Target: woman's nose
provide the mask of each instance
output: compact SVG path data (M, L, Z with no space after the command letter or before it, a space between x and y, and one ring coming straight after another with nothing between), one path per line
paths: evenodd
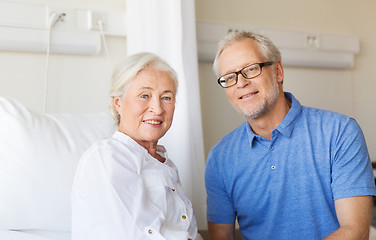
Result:
M163 109L161 100L159 99L153 98L150 104L150 112L151 110L154 114L159 115L163 113Z

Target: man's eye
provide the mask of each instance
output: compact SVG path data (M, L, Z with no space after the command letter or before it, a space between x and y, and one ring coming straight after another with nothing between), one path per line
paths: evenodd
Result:
M227 76L226 80L229 81L233 80L235 78L234 75L229 75L231 76Z
M235 74L232 74L225 76L225 80L226 82L230 82L235 80L236 76Z
M256 67L254 66L250 66L246 68L245 71L247 72L251 72L256 70Z

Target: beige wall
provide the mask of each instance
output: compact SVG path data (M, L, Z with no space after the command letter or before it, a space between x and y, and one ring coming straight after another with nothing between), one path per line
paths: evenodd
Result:
M376 33L371 26L376 20L376 1L366 0L356 2L348 0L310 0L306 1L294 0L288 0L282 1L278 0L262 1L238 0L196 0L196 12L197 20L242 24L248 24L254 27L269 27L274 28L341 35L356 35L361 41L360 54L355 57L355 68L347 70L337 70L302 68L285 68L285 74L284 89L293 93L303 105L317 107L335 111L354 117L361 126L365 135L371 158L376 161L376 127L374 123L376 119L376 107L372 104L376 102L376 94L372 93L376 90L376 77L373 73L373 69L376 69ZM209 63L200 62L199 67L205 148L205 153L226 134L245 120L231 108L222 89L217 85Z
M108 93L112 68L109 64L103 49L100 54L91 56L78 55L50 54L49 69L47 112L67 112L76 113L107 111L109 100ZM0 96L16 98L30 108L40 112L43 110L43 95L46 59L46 54L39 53L6 52L1 50L0 55ZM60 5L75 8L80 8L110 10L125 10L125 0L109 0L105 1L99 0L37 0L29 1L25 0L18 2L45 4L50 5ZM126 39L121 37L107 37L107 40L112 63L114 63L126 55Z

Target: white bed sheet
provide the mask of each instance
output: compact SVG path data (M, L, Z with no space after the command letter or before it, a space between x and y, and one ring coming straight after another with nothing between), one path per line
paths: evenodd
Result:
M12 231L0 230L0 240L70 240L71 238L70 233L68 232L64 232L42 231L33 230L23 231ZM375 227L371 227L370 232L370 240L375 240L376 238L376 229Z
M71 236L69 232L44 231L38 230L30 230L18 231L0 230L0 240L70 240Z

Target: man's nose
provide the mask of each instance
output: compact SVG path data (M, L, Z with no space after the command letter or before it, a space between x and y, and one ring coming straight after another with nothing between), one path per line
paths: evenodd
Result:
M238 79L237 83L238 87L243 87L249 84L250 84L250 79L246 79L240 72L238 73L237 74L237 79Z

